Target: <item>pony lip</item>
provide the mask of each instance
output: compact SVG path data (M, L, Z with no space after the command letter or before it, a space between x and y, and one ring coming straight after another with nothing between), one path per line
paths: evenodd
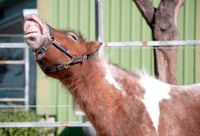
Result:
M37 31L33 31L35 30L31 31L28 31L24 34L27 35L34 33L37 33Z
M28 35L33 35L31 34L39 36L43 35L47 35L48 34L48 30L46 28L46 24L42 21L34 14L30 15L25 17L24 25L24 29L25 37L28 37Z
M36 21L32 20L26 20L24 24L24 31L25 35L29 35L30 34L35 33L39 35L43 34L42 33L42 28Z
M32 49L32 50L36 50L37 49L41 46L46 42L47 42L47 38L45 38L49 36L49 30L47 24L45 23L41 20L40 20L38 16L34 14L30 14L32 15L29 15L25 17L24 26L24 38L26 42Z

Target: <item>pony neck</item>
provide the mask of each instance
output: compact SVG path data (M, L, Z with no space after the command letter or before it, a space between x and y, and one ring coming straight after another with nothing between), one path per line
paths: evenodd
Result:
M78 91L82 90L86 91L92 89L92 92L100 91L104 91L108 90L108 87L114 93L113 96L116 92L125 96L128 92L129 94L130 86L128 88L126 84L130 84L132 88L135 84L139 85L138 84L139 75L128 71L119 67L116 65L111 64L104 60L97 57L94 57L86 61L82 64L75 65L69 69L67 69L63 72L62 72L60 77L58 77L61 82L67 87L72 94L73 94L74 91ZM138 93L139 92L134 92L134 88L132 91L133 94L133 92L137 95ZM79 93L83 92L83 91L79 92Z
M103 60L96 58L92 58L81 65L77 65L72 69L64 71L67 72L62 75L69 75L64 78L60 79L60 80L69 90L74 97L76 101L79 105L81 109L85 112L87 116L94 126L101 134L99 135L104 135L109 136L111 132L117 136L118 131L117 129L119 127L113 127L118 124L120 128L126 126L128 121L136 119L140 111L144 110L144 106L141 106L141 101L138 99L142 99L144 92L140 87L138 83L138 76L131 73L122 69L115 65L110 64ZM116 118L120 117L123 118L122 122L117 122ZM133 124L135 126L129 126L131 127L130 131L132 131L132 128L138 126ZM124 135L128 135L129 132L124 132L123 136ZM124 108L123 105L130 107L128 109ZM133 130L137 130L141 128L136 128ZM116 130L112 131L110 129L116 129ZM134 113L132 112L134 109ZM143 122L146 123L146 121Z

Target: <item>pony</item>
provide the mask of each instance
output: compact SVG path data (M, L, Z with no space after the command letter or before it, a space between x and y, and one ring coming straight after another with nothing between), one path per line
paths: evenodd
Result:
M177 86L162 82L155 78L143 73L129 71L109 62L103 56L97 55L102 46L101 42L86 41L80 34L72 31L54 29L48 24L43 22L40 18L33 14L26 17L24 24L24 37L26 42L32 50L35 56L37 62L40 67L47 76L57 79L68 89L97 131L100 136L198 136L200 133L200 84Z

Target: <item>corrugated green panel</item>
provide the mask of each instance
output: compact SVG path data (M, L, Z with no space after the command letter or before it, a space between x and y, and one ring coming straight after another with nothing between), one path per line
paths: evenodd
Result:
M104 2L104 6L105 6L104 10L105 16L104 20L105 24L104 28L105 32L105 40L108 41L128 41L151 40L151 34L150 29L147 25L144 19L142 18L140 13L134 3L130 0L110 0ZM149 73L153 73L153 53L152 48L144 48L146 49L138 48L131 48L129 47L121 48L111 47L113 48L107 49L108 56L112 59L110 60L114 63L120 64L123 67L131 69L140 69L142 68L149 72Z
M58 14L57 14L59 21L58 26L62 28L62 29L66 29L67 27L68 25L69 27L69 21L68 16L69 18L69 13L70 13L68 9L69 9L69 0L59 0L58 3L59 1L58 6L59 6L58 10Z
M177 73L178 81L177 79L177 84L183 84L184 82L184 77L183 79L184 75L184 66L183 68L184 60L184 54L183 56L184 51L184 47L182 45L180 48L179 46L178 53L178 62L177 69L178 69ZM182 38L183 40L184 27L184 23L185 25L184 20L184 8L186 7L183 7L180 12L178 22L178 26L181 40Z
M142 17L139 11L134 3L132 3L131 6L131 14L132 12L131 20L130 20L132 25L131 26L131 41L140 41L142 36L141 32L142 28ZM141 48L139 47L135 47L133 48L132 46L131 51L131 69L134 69L139 70L141 67Z
M195 31L196 29L195 34L196 32L196 37L194 38L199 39L200 39L200 22L199 24L200 20L200 0L196 0L196 13L195 11L196 15L195 13L196 17L196 21L195 26L196 26ZM200 46L199 44L196 48L196 54L195 58L196 57L195 59L196 63L195 61L196 66L195 71L196 74L194 75L196 75L195 80L196 82L200 82L200 60L199 62L200 58Z
M68 92L65 90L63 90L63 86L60 86L59 83L57 87L56 87L59 92L57 98L57 104L60 104L57 106L62 105L69 105L69 102L67 101L68 99L69 94L70 96L69 92ZM60 116L56 117L59 119L57 120L68 120L68 113L69 115L68 111L70 107L66 106L68 107L57 107L56 110L57 111L56 114Z
M37 83L36 90L37 88L36 97L36 103L39 105L49 105L51 100L50 99L49 95L50 95L49 89L50 90L49 82L42 71L41 71L39 67L37 65ZM48 115L52 113L50 112L49 108L42 108L38 107L37 109L37 113L40 114L44 114Z
M160 0L151 0L154 6L157 7L159 6Z
M195 0L191 1L185 1L185 21L184 19L185 24L184 29L185 27L184 39L194 39L195 31ZM194 55L195 57L194 46L187 46L186 48L185 46L184 54L185 58L184 59L185 62L183 66L184 68L184 84L193 83L194 83L195 76L194 78L195 65L194 60L195 60Z
M111 4L110 5L111 1L109 0L105 1L104 2L104 40L106 41L110 41L110 34L111 36L110 31L105 31L108 30L111 28L111 23L109 23L111 18L110 19L111 10L111 6L110 8ZM107 54L110 54L110 49L108 46L105 50L106 55Z
M120 17L121 7L120 8L121 3L121 0L114 0L116 1L110 0L112 1L108 4L112 4L110 6L111 10L110 8L110 20L108 20L110 24L110 28L104 31L110 31L109 34L110 32L109 38L105 38L105 39L109 39L109 41L119 41L120 39L120 26L121 24L120 19L121 15ZM117 47L110 50L109 54L109 58L110 58L112 62L117 63L119 64L120 60L120 48ZM106 19L105 21L107 21Z
M68 27L72 29L78 29L79 27L79 20L80 16L79 15L79 0L69 0L69 11L68 9L69 15L69 19L68 17L69 21L69 26Z
M120 39L118 40L123 41L129 41L131 40L130 36L131 38L131 28L130 30L131 23L130 19L132 15L131 10L131 1L121 1L121 9L120 16L121 16L120 20L121 24L120 29L121 33L120 31ZM120 62L119 64L125 68L130 68L130 63L131 59L130 55L131 55L130 49L132 48L129 47L124 47L126 48L121 48L120 51L121 55L120 53ZM128 11L130 12L127 12Z
M59 22L58 15L59 11L58 13L59 9L58 11L59 7L59 3L55 1L51 1L49 4L49 7L48 8L52 10L49 10L49 14L50 18L49 16L50 25L54 26L52 27L57 27ZM59 92L57 87L58 85L58 81L57 81L53 79L48 80L50 81L50 85L51 87L49 91L50 97L51 102L50 105L56 105L57 103L58 96L60 92ZM57 109L56 108L53 108L49 109L51 113L51 114L55 114L57 113Z

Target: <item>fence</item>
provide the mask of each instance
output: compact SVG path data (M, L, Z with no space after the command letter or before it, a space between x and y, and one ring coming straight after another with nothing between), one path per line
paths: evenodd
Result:
M20 64L24 65L25 73L25 83L24 88L15 88L17 87L9 88L11 87L7 88L2 88L0 89L13 90L19 89L20 90L24 90L24 98L0 98L0 101L3 102L24 102L25 104L25 109L28 109L29 101L29 63L30 65L29 60L29 48L24 44L26 43L0 43L0 48L20 48L24 49L24 55L23 60L0 60L0 65L11 64L17 64L22 65Z
M195 45L199 44L200 46L200 40L182 40L178 41L148 41L142 42L138 41L134 42L103 42L103 45L106 47L141 47L154 46L152 47L159 46L170 46L189 45ZM43 108L48 108L57 107L62 108L70 106L71 105L29 105L28 102L28 84L29 80L28 76L29 66L28 54L28 49L26 45L21 43L19 44L1 43L0 46L0 48L24 48L26 52L25 51L25 65L26 63L27 65L25 69L26 76L25 77L26 82L25 93L25 99L23 100L26 100L25 105L14 105L16 106L1 105L0 108L25 108L25 109L38 107ZM1 122L0 124L0 128L4 128L19 127L81 127L89 127L92 125L88 122ZM0 61L0 64L24 64L24 63L21 63L21 61ZM5 100L10 101L18 101L18 99L13 99L5 98ZM0 99L1 102L4 99Z

